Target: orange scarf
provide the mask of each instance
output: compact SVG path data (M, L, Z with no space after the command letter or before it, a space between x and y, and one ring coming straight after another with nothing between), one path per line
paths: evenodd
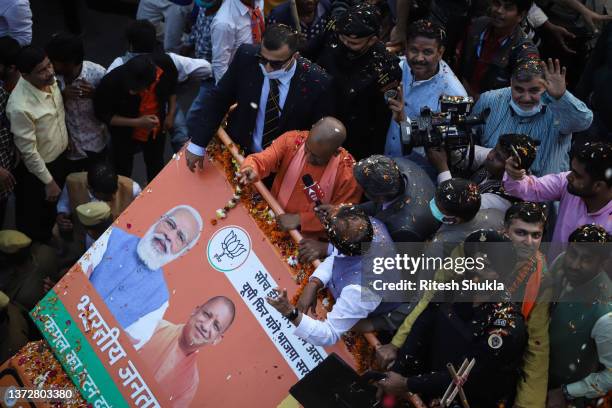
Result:
M155 115L159 117L159 112L160 108L156 93L156 88L163 73L162 69L156 66L156 79L146 90L141 91L139 95L141 99L139 109L139 116L151 115ZM159 125L152 129L140 128L135 128L132 135L132 139L142 142L147 142L150 134L154 140L160 129Z
M296 154L291 161L281 183L278 194L277 199L282 208L285 208L295 188L295 186L302 174L305 163L305 143L302 143ZM322 178L319 183L324 195L322 202L328 204L332 196L334 186L339 164L341 159L339 154L333 156L328 163L323 174Z
M544 262L543 255L538 251L535 257L535 271L529 275L526 286L522 304L522 313L526 320L527 320L536 302L540 287L542 278L542 273ZM527 277L532 267L532 262L527 262L520 270L517 277L508 290L513 294Z

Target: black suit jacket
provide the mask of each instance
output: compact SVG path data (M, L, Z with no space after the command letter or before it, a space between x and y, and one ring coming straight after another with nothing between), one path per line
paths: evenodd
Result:
M215 134L231 105L237 103L237 107L228 118L227 134L249 154L253 143L253 135L264 78L258 63L259 46L244 44L237 51L226 72L217 85L199 96L200 100L193 105L188 118L188 125L192 143L205 148ZM319 66L303 58L298 58L296 70L291 81L290 86L280 118L280 134L292 130L309 130L312 125L323 117L333 114L333 102L330 90L332 80Z

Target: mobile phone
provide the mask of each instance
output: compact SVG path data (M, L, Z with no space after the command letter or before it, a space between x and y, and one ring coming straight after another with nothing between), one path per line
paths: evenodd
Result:
M367 383L371 381L379 381L385 378L387 378L387 374L385 373L373 371L366 371L365 373L361 375L360 380L361 382L366 383Z
M384 92L384 94L385 103L387 103L388 104L390 99L397 99L398 95L398 91L395 89L390 89Z
M522 166L522 161L515 147L511 145L510 148L511 148L513 157L516 159L519 168L523 167Z

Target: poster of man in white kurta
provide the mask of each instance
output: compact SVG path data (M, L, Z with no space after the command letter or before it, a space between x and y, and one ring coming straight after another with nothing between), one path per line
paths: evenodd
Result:
M186 253L198 242L203 226L201 216L194 208L184 205L179 205L164 213L159 220L149 227L144 236L140 238L117 227L109 228L93 246L89 257L83 257L80 262L82 269L117 320L132 339L135 349L140 349L151 337L169 305L169 292L162 268Z

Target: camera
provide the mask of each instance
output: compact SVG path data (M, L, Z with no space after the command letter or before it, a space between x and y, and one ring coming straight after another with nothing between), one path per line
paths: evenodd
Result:
M474 126L484 124L490 110L486 110L480 115L469 115L475 100L470 97L442 95L439 100L441 113L433 113L430 108L426 106L422 108L419 116L408 120L400 124L402 144L406 146L409 152L415 147L423 147L427 148L444 146L448 150L455 150L467 148L473 145L476 138Z

